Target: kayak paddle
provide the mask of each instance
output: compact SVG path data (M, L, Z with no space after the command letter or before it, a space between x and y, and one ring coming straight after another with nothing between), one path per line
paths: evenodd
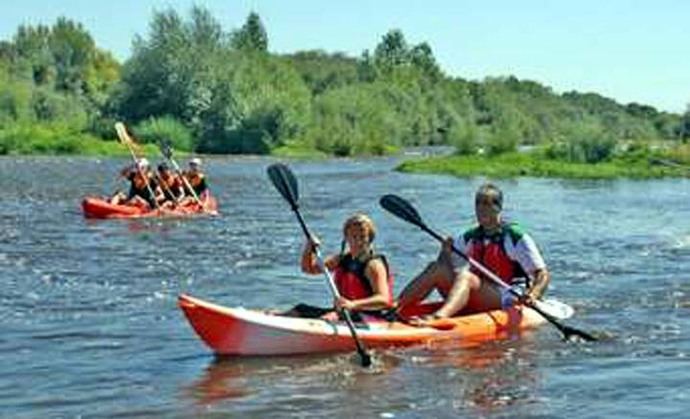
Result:
M417 211L409 202L402 198L392 194L382 196L379 203L383 208L390 212L394 215L410 223L415 225L432 236L441 243L445 239L426 225ZM588 333L560 323L558 319L541 309L537 303L526 303L526 305L533 309L553 325L562 333L565 340L567 340L572 336L577 336L586 341L594 341L599 340L592 335ZM464 259L472 266L477 269L485 276L501 287L506 289L516 297L521 298L522 294L507 285L502 279L478 262L461 251L453 244L452 251Z
M139 166L139 162L133 148L133 141L128 132L123 122L116 122L115 127L116 131L121 142L126 145L134 161L135 167L144 180L146 184L147 189L151 196L156 208L160 210L160 206L157 201L156 196L149 182L148 176L145 174Z
M187 179L182 173L180 167L175 160L172 155L173 151L170 142L162 140L158 145L162 155L172 164L174 169L177 174L182 180L188 191L190 192L197 203L205 212L209 212L204 204L200 199Z
M312 237L299 210L298 202L299 198L297 180L289 168L280 162L269 166L267 170L268 176L275 187L288 203L295 214L305 236L311 241ZM370 355L366 351L358 337L349 311L345 309L340 309L354 341L358 353L363 367L369 367L372 363ZM336 287L332 276L328 269L324 263L319 247L316 245L315 250L319 266L326 276L331 292L336 300L340 295Z

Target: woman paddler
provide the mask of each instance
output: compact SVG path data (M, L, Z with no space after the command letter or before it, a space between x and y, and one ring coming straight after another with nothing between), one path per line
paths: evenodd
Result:
M305 304L299 304L284 314L292 316L314 318L322 317L331 320L339 319L336 309L348 309L355 321L383 319L385 310L393 308L393 277L385 257L375 252L372 243L376 234L376 229L372 220L365 214L357 213L346 220L343 226L343 240L340 253L327 257L324 262L325 267L331 272L340 297L334 300L335 309L316 307ZM318 239L314 238L306 243L301 259L301 267L303 272L314 275L323 273L316 256L316 247L320 245Z

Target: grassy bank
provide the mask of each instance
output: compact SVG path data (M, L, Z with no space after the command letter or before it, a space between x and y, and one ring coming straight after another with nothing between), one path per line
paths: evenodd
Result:
M324 159L328 157L327 154L312 148L305 147L297 143L294 144L290 143L289 144L275 148L270 154L277 157L291 158L306 159Z
M57 125L25 124L18 124L11 127L0 129L0 155L70 155L105 156L122 156L129 155L129 150L114 137L110 140L104 140L100 138L67 126ZM331 157L327 153L304 145L298 142L292 142L271 150L270 155L278 157L304 159L323 159ZM146 156L161 156L158 147L154 144L139 144L140 149ZM161 135L142 130L138 137L153 142ZM379 152L387 155L399 153L399 147L387 146L382 148ZM179 156L189 155L183 148L174 147L175 154ZM172 135L162 135L163 139L169 140Z
M1 150L0 155L73 155L115 157L129 156L130 152L123 144L117 141L105 141L88 136L58 137L48 142L35 143L33 142L25 142L21 146L13 148L9 150ZM159 149L153 145L147 144L140 148L143 155L150 156L161 156ZM176 153L176 155L182 155L183 153Z
M610 161L595 164L577 163L572 163L560 160L548 159L541 153L508 153L497 156L455 156L437 157L405 161L395 169L403 172L445 174L461 177L484 176L495 178L503 178L523 176L541 177L576 178L586 179L633 178L638 179L668 177L690 177L690 168L683 166L672 166L655 163L649 157L641 156L618 157Z
M23 124L0 130L0 155L80 155L103 156L128 156L130 151L114 137L112 141L107 141L86 133L74 131L67 127L61 127ZM154 156L160 156L159 148L152 144L141 145L141 150L145 155Z

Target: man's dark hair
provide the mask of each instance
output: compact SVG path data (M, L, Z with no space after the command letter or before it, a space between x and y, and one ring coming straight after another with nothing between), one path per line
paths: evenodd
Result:
M499 187L492 183L485 183L479 187L475 195L475 205L479 203L480 199L483 197L489 198L495 207L496 210L501 211L503 204L503 196L502 192Z

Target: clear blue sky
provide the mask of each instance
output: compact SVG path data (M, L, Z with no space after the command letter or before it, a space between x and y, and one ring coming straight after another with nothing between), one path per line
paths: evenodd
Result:
M98 46L111 51L121 62L129 56L131 43L135 34L146 35L152 11L172 7L185 17L194 3L208 8L228 31L240 27L251 10L256 11L263 20L269 34L269 49L274 52L320 49L357 56L365 49L373 49L384 33L393 28L401 29L410 43L428 42L443 69L451 75L480 80L488 76L514 75L522 79L531 79L551 87L558 93L571 90L596 92L623 103L634 102L649 104L661 110L683 112L690 99L690 0L578 0L572 1L502 0L467 1L461 0L351 0L339 2L323 0L210 0L201 1L171 0L3 0L0 9L0 39L10 39L19 24L53 23L57 17L63 15L81 22L93 36Z

